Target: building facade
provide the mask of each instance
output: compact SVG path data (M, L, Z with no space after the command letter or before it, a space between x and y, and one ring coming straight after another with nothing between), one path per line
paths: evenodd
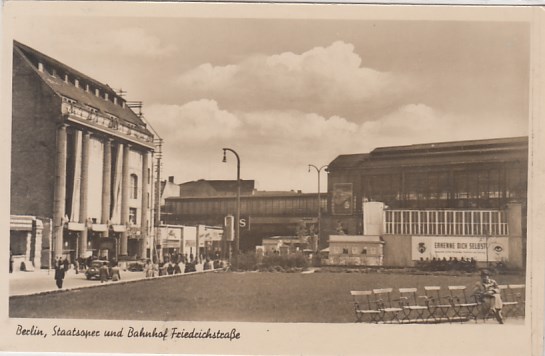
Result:
M108 86L46 55L16 41L13 45L11 208L11 216L33 216L42 221L50 222L49 240L40 246L51 246L48 255L55 259L62 257L71 260L92 256L122 259L146 255L152 226L152 184L154 137L142 117L131 109L128 102ZM34 255L43 253L35 248ZM36 260L30 261L38 268ZM44 258L39 264L44 265Z
M331 162L328 168L328 182L329 214L322 219L321 247L327 247L329 236L341 233L348 235L380 235L384 240L384 263L390 265L405 266L413 264L417 255L421 258L430 258L430 246L446 246L443 250L439 249L433 255L454 256L459 246L480 246L482 252L468 250L464 252L468 258L474 253L482 261L507 259L515 266L521 268L525 265L527 184L528 172L528 137L523 137L453 142L378 148L367 154L341 155ZM366 212L364 207L373 202L380 202L383 208ZM489 244L495 242L496 249L489 254ZM454 240L457 248L451 248Z

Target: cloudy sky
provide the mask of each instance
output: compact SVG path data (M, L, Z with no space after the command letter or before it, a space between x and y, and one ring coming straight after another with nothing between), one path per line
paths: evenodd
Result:
M271 19L91 17L37 17L19 18L13 30L14 38L114 88L127 91L127 100L143 100L145 117L164 140L164 176L174 175L178 183L200 179L236 179L236 160L229 154L227 163L222 163L222 147L234 148L241 156L241 175L243 179L255 179L259 189L316 191L316 171L308 172L308 164L326 165L340 154L365 153L377 147L422 143L528 135L529 29L526 24L513 22L328 20Z

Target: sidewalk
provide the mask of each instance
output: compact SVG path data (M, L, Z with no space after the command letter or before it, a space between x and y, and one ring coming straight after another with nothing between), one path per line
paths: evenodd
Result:
M54 269L50 270L37 270L33 272L17 272L9 274L9 296L18 296L36 294L47 292L51 292L101 286L117 284L141 280L146 278L143 271L133 272L120 270L121 279L115 282L110 280L105 283L101 283L100 280L87 280L84 271L76 274L74 270L70 270L66 273L62 289L57 288L54 278ZM164 278L210 272L219 270L210 270L204 271L198 267L197 272L185 273L174 275L157 276L153 278Z

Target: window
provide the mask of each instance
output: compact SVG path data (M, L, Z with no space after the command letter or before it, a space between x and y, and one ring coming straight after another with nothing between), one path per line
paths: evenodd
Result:
M342 251L343 254L348 254L349 252L348 253L348 248L343 248Z
M138 195L138 176L135 174L131 174L130 177L130 198L133 199L137 199Z
M135 225L136 225L137 221L137 208L129 208L129 223Z

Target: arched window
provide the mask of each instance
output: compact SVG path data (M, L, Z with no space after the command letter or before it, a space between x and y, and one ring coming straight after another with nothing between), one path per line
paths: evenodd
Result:
M138 176L135 174L131 174L130 177L130 198L133 199L137 199L138 195Z

